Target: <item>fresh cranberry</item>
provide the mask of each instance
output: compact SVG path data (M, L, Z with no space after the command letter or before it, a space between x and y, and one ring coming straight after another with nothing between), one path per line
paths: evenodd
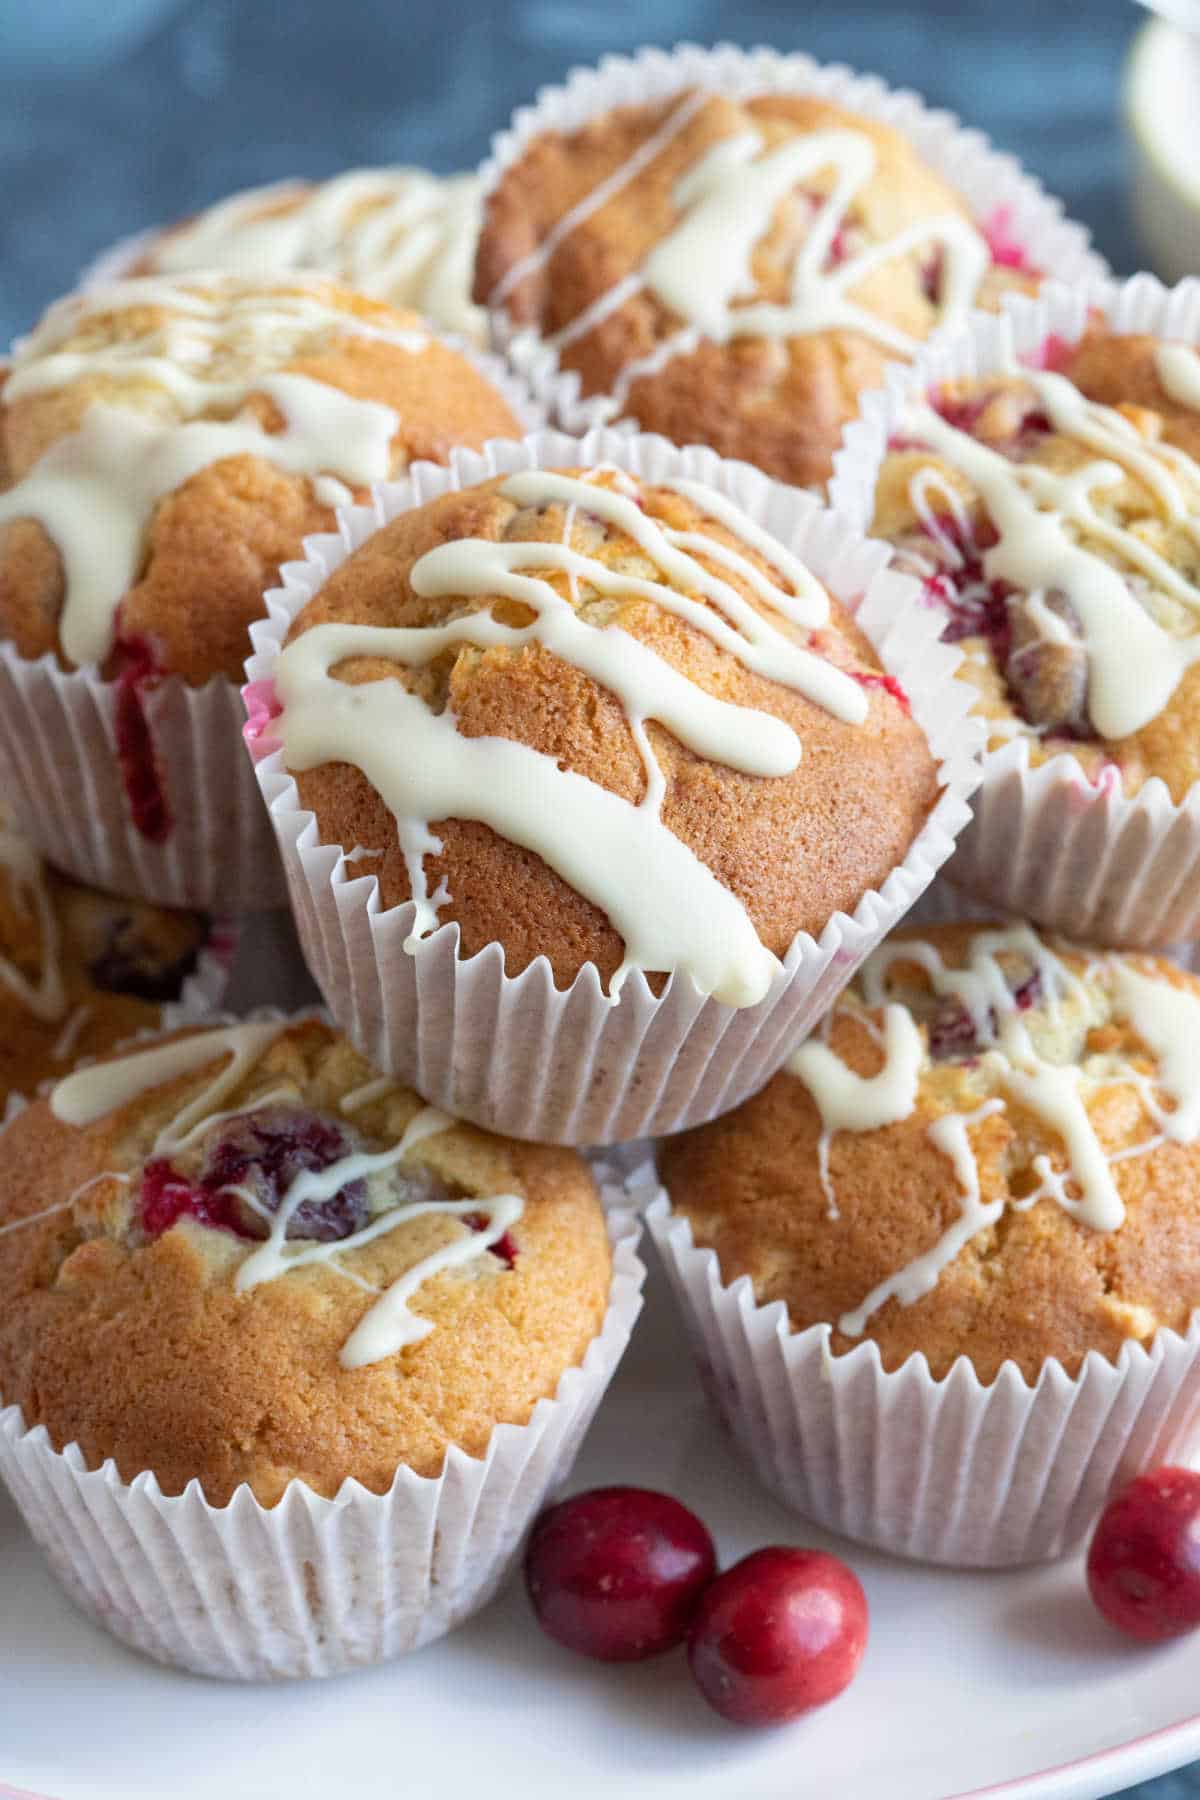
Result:
M903 687L895 677L889 674L870 672L852 672L852 678L860 685L866 688L878 688L885 692L898 703L906 714L911 712L910 701Z
M145 708L146 697L157 687L165 672L149 640L139 634L118 638L116 649L118 667L115 679L115 734L118 759L133 824L138 831L151 842L162 843L172 834L173 822Z
M1200 1473L1177 1467L1164 1467L1133 1481L1108 1503L1096 1526L1087 1556L1087 1578L1090 1595L1103 1616L1121 1632L1142 1642L1161 1642L1200 1627Z
M551 1507L536 1523L525 1556L525 1582L538 1622L549 1636L570 1649L603 1661L636 1661L656 1655L682 1642L701 1594L717 1571L713 1540L697 1516L669 1495L632 1487L615 1486L592 1490Z
M785 1722L838 1696L852 1680L866 1647L869 1609L861 1584L844 1562L824 1552L774 1546L754 1552L717 1578L703 1595L688 1634L688 1656L692 1675L712 1709L736 1724L759 1725Z
M195 1180L189 1180L162 1158L145 1165L140 1200L141 1225L148 1236L155 1237L185 1217L244 1238L264 1239L268 1232L268 1216L278 1210L292 1183L304 1171L320 1171L352 1152L353 1143L339 1124L318 1114L282 1108L268 1108L224 1122ZM288 1221L287 1238L329 1242L343 1240L368 1223L365 1182L353 1180L327 1199L303 1201Z

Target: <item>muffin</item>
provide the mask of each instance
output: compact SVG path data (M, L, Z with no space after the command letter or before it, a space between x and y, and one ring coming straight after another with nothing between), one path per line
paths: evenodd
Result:
M259 812L229 745L249 621L261 612L263 591L311 533L332 529L335 511L417 458L443 459L455 443L477 444L520 428L503 394L462 355L431 337L417 319L319 278L292 277L268 285L233 277L123 282L62 300L17 348L0 399L0 430L7 487L0 495L0 625L7 697L4 748L15 777L14 805L25 829L58 864L101 885L155 899L240 906L280 899L280 877ZM97 736L108 738L107 767L93 766ZM76 804L80 788L95 795L87 818Z
M176 275L215 270L263 281L306 270L334 277L363 294L418 311L434 325L480 344L486 337L485 316L470 298L480 210L479 183L473 174L441 178L415 167L350 170L323 182L288 181L237 193L188 219L144 236L104 258L100 269L123 275Z
M961 323L971 306L994 307L1009 290L1035 288L1039 276L1029 245L1082 262L1082 240L1068 248L1054 209L1032 184L946 120L869 82L795 58L685 47L673 54L610 60L601 71L578 71L562 90L548 90L497 143L476 262L475 295L521 365L538 372L571 430L624 416L681 444L701 442L797 485L821 484L861 393L880 384L889 360L911 356L931 331Z
M45 865L25 839L0 825L0 1107L10 1094L32 1095L44 1080L61 1076L77 1058L100 1055L138 1032L161 1026L164 1006L179 1001L189 978L195 975L209 938L209 923L202 915L162 909L109 896L70 881Z
M897 564L923 580L928 600L946 612L945 640L962 643L993 748L1022 736L1033 766L1067 752L1095 783L1110 768L1130 795L1156 776L1178 803L1200 778L1200 675L1192 655L1200 595L1200 358L1190 347L1112 330L1098 319L1077 345L1056 347L1054 366L941 384L909 418L880 471L873 531L897 547ZM1035 536L1036 517L1049 513L1062 522Z
M1200 934L1196 879L1200 855L1200 674L1195 664L1200 600L1200 316L1189 323L1175 297L1141 277L1125 288L1101 290L1089 316L1085 297L1057 289L1010 314L1019 340L982 322L929 366L941 379L897 383L848 441L846 455L874 509L873 531L897 547L897 565L923 581L927 601L944 616L944 640L962 645L990 745L978 818L949 874L984 901L1105 942L1155 948ZM872 488L867 443L889 438Z
M500 1578L487 1520L476 1545L462 1487L503 1513L505 1549L513 1547L556 1470L540 1438L579 1439L578 1403L555 1401L569 1370L593 1407L632 1317L613 1335L614 1258L594 1178L574 1153L507 1143L455 1122L372 1070L330 1026L312 1018L263 1020L176 1034L75 1072L14 1120L3 1135L5 1178L0 1227L0 1394L42 1444L40 1465L100 1472L127 1510L138 1489L183 1499L208 1522L200 1570L224 1566L235 1591L233 1643L162 1649L137 1605L103 1622L141 1647L213 1673L293 1673L324 1673L381 1655L385 1636L430 1636L413 1596L417 1586L443 1630ZM346 1641L280 1649L242 1591L253 1573L266 1593L311 1551L293 1532L296 1511L316 1506L335 1497L353 1522L296 1582L312 1639L330 1630L335 1582L349 1619ZM240 1542L237 1519L251 1510L262 1522L263 1551ZM392 1532L396 1567L376 1590L377 1544ZM193 1553L178 1501L162 1515L181 1520L169 1558ZM95 1545L57 1544L79 1577ZM502 1487L533 1456L512 1496L487 1500L489 1476ZM430 1598L429 1584L444 1579L462 1592ZM407 1539L419 1505L426 1525Z
M328 1004L371 1059L413 1080L438 1103L519 1135L595 1143L639 1134L588 1114L571 1124L520 1112L517 1091L479 1066L496 1030L429 987L411 1005L403 996L415 959L433 957L452 933L463 983L492 966L521 1010L511 1028L544 1044L549 1010L595 1021L673 1001L741 1012L773 1005L801 950L840 914L855 914L909 859L939 799L939 772L899 660L884 667L865 627L847 565L817 541L832 523L805 502L813 553L775 537L716 485L681 476L669 448L653 476L637 474L640 441L611 435L604 447L563 439L555 468L530 468L536 447L495 447L490 480L463 464L460 482L429 470L424 496L397 489L387 522L366 521L351 552L276 598L250 692L267 794L294 879L302 937ZM650 1103L668 1060L644 1044L622 1077ZM565 1044L538 1057L529 1075L553 1067L560 1121L573 1060ZM574 1053L576 1086L596 1079L610 1104L617 1068L595 1069L595 1043ZM373 891L362 919L337 904L339 883L358 876ZM337 932L345 937L346 971L329 961ZM432 1063L448 1056L451 1090Z
M827 1417L818 1426L794 1386L794 1467L768 1469L768 1479L838 1528L942 1561L1020 1561L1055 1553L1086 1525L1112 1476L1184 1446L1195 1406L1193 1318L1200 1301L1200 1236L1193 1228L1195 1186L1200 1173L1200 980L1164 959L1080 949L1040 937L1031 926L970 923L901 929L870 957L823 1024L758 1096L727 1117L664 1144L659 1165L671 1202L677 1276L690 1292L697 1257L713 1252L723 1294L748 1284L755 1308L777 1313L793 1385L807 1353L825 1359ZM869 1403L911 1435L902 1464L927 1470L908 1485L876 1473L877 1510L824 1466L831 1438L844 1440ZM1015 1454L1012 1516L995 1519L997 1459ZM731 1411L740 1373L718 1365L713 1386ZM896 1451L886 1432L863 1455L878 1472ZM986 1495L977 1518L955 1516L954 1493ZM939 1459L957 1434L958 1456Z

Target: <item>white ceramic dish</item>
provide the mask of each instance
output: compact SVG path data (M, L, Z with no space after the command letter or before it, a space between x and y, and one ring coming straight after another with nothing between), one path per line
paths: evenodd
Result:
M1091 1800L1200 1756L1195 1642L1152 1653L1123 1644L1089 1608L1077 1560L1021 1574L982 1575L926 1570L846 1547L788 1518L735 1459L695 1388L664 1284L655 1279L633 1348L594 1426L572 1486L628 1479L684 1495L711 1523L726 1561L766 1541L825 1542L849 1555L868 1591L874 1623L867 1659L853 1689L831 1708L777 1734L739 1734L709 1715L690 1685L681 1655L631 1669L604 1669L555 1649L534 1628L518 1585L450 1639L402 1662L339 1680L277 1687L233 1687L176 1674L128 1652L73 1611L5 1498L0 1499L0 1780L61 1800L211 1800L215 1771L224 1800L277 1800L300 1793L392 1800L399 1794L454 1800L477 1792L526 1800L675 1800L827 1800L983 1800Z
M324 1683L237 1687L180 1675L136 1656L73 1611L5 1497L0 1493L0 1785L59 1800L258 1800L308 1794L360 1800L459 1800L476 1793L516 1800L905 1800L1091 1800L1200 1757L1199 1641L1150 1652L1122 1642L1090 1608L1077 1558L1044 1569L987 1575L927 1570L842 1544L786 1514L736 1457L702 1399L664 1281L655 1270L633 1344L584 1448L571 1487L624 1480L668 1489L694 1505L714 1530L724 1562L768 1541L825 1543L845 1554L863 1578L872 1610L872 1637L860 1677L841 1701L779 1733L740 1734L710 1715L691 1686L681 1654L634 1668L604 1668L560 1652L533 1627L519 1583L447 1640L396 1664ZM247 1007L265 996L298 1005L308 993L278 922L259 918L247 926L232 992Z

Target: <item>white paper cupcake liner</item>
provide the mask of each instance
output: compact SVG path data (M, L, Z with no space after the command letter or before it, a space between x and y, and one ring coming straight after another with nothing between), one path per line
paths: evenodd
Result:
M441 1476L427 1479L401 1467L388 1493L379 1496L349 1479L332 1500L293 1480L275 1508L263 1508L245 1485L220 1509L209 1504L195 1481L179 1496L164 1496L152 1472L123 1483L112 1460L92 1471L75 1443L56 1453L43 1426L27 1430L19 1406L0 1409L0 1474L55 1574L80 1609L115 1636L159 1661L214 1678L257 1680L328 1676L396 1657L434 1641L483 1607L506 1577L535 1514L566 1477L625 1348L640 1309L645 1268L638 1256L637 1193L597 1169L613 1248L613 1276L608 1310L580 1365L564 1372L553 1397L539 1400L527 1425L499 1424L478 1459L451 1446Z
M234 918L216 918L210 922L209 934L198 955L195 967L183 982L178 999L165 1004L162 1010L163 1029L168 1030L205 1019L220 1008L226 997L240 945L240 928Z
M1142 949L1164 948L1200 937L1200 783L1175 803L1163 781L1152 777L1133 795L1125 795L1117 767L1105 766L1094 781L1069 751L1039 765L1031 762L1029 739L1020 736L987 754L972 823L962 835L945 876L990 906L1021 914L1080 941ZM1142 332L1200 343L1200 280L1168 290L1147 274L1123 283L1102 281L1071 288L1051 283L1036 297L1013 297L1000 317L976 313L963 333L926 348L911 369L894 368L885 387L863 397L859 418L848 426L829 489L830 506L861 530L870 529L878 472L889 442L913 398L950 379L985 376L1010 366L1013 356L1035 358L1051 337L1074 343L1084 331L1090 309L1098 310L1117 332Z
M683 42L670 51L652 47L570 71L562 85L542 89L533 104L517 110L509 126L497 134L481 173L485 202L505 171L522 156L533 139L548 131L571 134L610 108L652 102L696 86L738 98L769 91L812 95L893 127L910 140L925 161L964 196L978 224L1024 252L1033 268L1068 281L1101 277L1108 267L1091 246L1085 227L1065 217L1063 207L1011 155L996 151L979 131L964 128L953 114L930 108L912 91L891 89L875 76L858 74L842 65L823 65L802 53L783 54L768 48L745 50L729 44L705 47ZM578 372L560 369L557 351L529 328L516 328L503 304L488 308L493 341L526 376L552 421L575 434L606 423L635 430L633 418L615 419L613 403L605 395L581 396Z
M1087 1532L1114 1487L1146 1469L1180 1459L1200 1432L1200 1316L1184 1336L1162 1329L1147 1348L1130 1341L1113 1364L1092 1352L1075 1379L1052 1360L1031 1387L1011 1362L986 1386L964 1358L936 1382L923 1355L911 1357L896 1371L884 1370L876 1345L868 1340L842 1356L831 1354L827 1324L792 1332L783 1302L759 1305L747 1276L723 1286L716 1254L694 1246L690 1224L659 1194L645 1218L677 1298L707 1395L764 1484L798 1514L842 1535L904 1557L950 1566L999 1567L1047 1561L1065 1552Z
M903 915L949 855L977 780L979 724L968 719L972 692L954 677L960 655L937 642L939 622L920 601L918 584L885 570L887 552L851 533L807 495L705 449L681 450L661 438L600 431L580 440L550 432L454 455L450 469L420 463L405 481L376 489L374 505L340 514L341 535L309 539L306 561L285 567L283 587L268 596L269 618L253 627L256 654L247 662L248 740L281 849L306 960L338 1024L372 1062L410 1084L437 1106L504 1134L544 1142L609 1143L681 1129L732 1107L763 1084L848 981L861 960ZM740 1010L702 996L688 977L676 975L656 997L641 971L633 971L614 1005L604 994L595 967L587 965L567 990L557 990L545 956L509 978L499 943L461 959L457 924L446 923L411 950L404 947L416 914L411 903L384 911L370 863L349 863L339 846L324 845L269 732L273 669L291 621L337 566L388 519L439 494L518 469L611 462L650 481L685 475L727 494L811 567L836 595L854 607L885 668L901 681L940 767L943 792L902 863L848 915L836 912L817 939L798 935L763 1002Z

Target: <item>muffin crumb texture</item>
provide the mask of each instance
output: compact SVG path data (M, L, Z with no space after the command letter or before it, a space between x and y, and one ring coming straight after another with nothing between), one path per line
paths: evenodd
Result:
M935 1379L965 1356L985 1383L1010 1359L1032 1384L1051 1358L1075 1376L1089 1351L1113 1360L1130 1339L1147 1345L1161 1327L1184 1333L1200 1297L1200 1239L1194 1199L1200 1168L1200 981L1162 959L1083 950L1039 938L1030 928L957 925L896 933L869 960L821 1029L759 1095L732 1114L664 1144L660 1166L675 1210L691 1223L696 1243L715 1250L725 1285L746 1274L760 1303L784 1301L793 1331L828 1322L836 1355L872 1338L888 1370L923 1354Z

